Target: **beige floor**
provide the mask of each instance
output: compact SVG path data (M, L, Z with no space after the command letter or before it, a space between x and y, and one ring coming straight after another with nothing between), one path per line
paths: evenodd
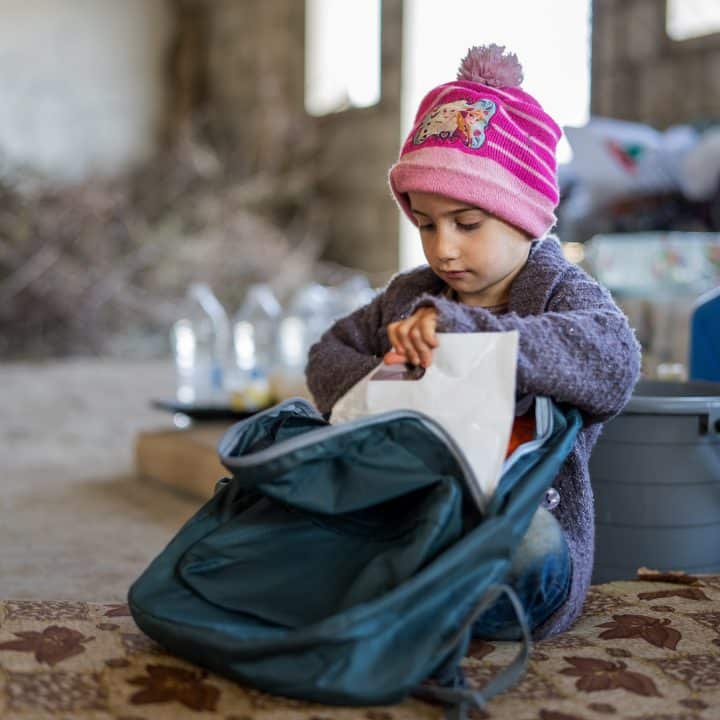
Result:
M139 481L134 477L132 463L133 439L138 430L171 426L171 415L151 409L149 402L152 397L170 397L174 384L173 369L166 363L124 363L113 360L83 359L32 365L0 364L0 391L5 410L0 417L0 596L4 599L74 599L111 601L123 599L132 581L198 506L200 502Z

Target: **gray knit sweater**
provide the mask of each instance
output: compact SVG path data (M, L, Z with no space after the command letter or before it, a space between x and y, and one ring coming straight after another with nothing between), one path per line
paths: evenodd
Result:
M572 558L572 582L567 602L533 633L537 640L566 630L580 613L590 583L594 551L594 509L588 469L589 455L605 421L620 412L630 397L639 374L640 348L626 319L606 290L582 270L564 259L559 242L552 236L533 242L528 262L513 282L507 313L498 316L483 308L457 303L445 296L446 284L426 266L395 276L384 291L369 304L335 323L310 350L306 372L308 385L321 412L329 412L336 400L380 362L390 346L386 330L389 323L411 315L418 306L433 305L438 311L438 332L519 331L517 386L519 395L544 395L578 407L585 420L574 447L553 484L562 498L554 513L564 531Z

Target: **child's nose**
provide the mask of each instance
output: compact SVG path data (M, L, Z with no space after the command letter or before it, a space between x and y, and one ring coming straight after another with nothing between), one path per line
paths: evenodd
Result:
M436 235L436 246L435 248L438 259L443 260L451 260L457 258L459 254L459 244L457 240L456 233L450 228L443 226L439 226Z

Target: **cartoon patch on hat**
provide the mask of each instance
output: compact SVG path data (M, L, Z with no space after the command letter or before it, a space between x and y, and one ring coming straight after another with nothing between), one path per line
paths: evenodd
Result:
M485 143L485 130L496 109L496 104L490 99L481 99L473 103L466 100L459 100L444 104L432 109L421 123L413 139L414 145L421 145L430 138L436 136L443 140L451 140L460 139L468 148L477 149Z

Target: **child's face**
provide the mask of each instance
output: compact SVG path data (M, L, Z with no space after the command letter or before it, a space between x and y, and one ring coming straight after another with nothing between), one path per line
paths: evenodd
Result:
M477 207L432 193L409 192L410 205L418 223L425 256L432 270L456 292L461 302L470 305L490 306L507 302L512 282L527 260L531 243L529 236L522 231Z

